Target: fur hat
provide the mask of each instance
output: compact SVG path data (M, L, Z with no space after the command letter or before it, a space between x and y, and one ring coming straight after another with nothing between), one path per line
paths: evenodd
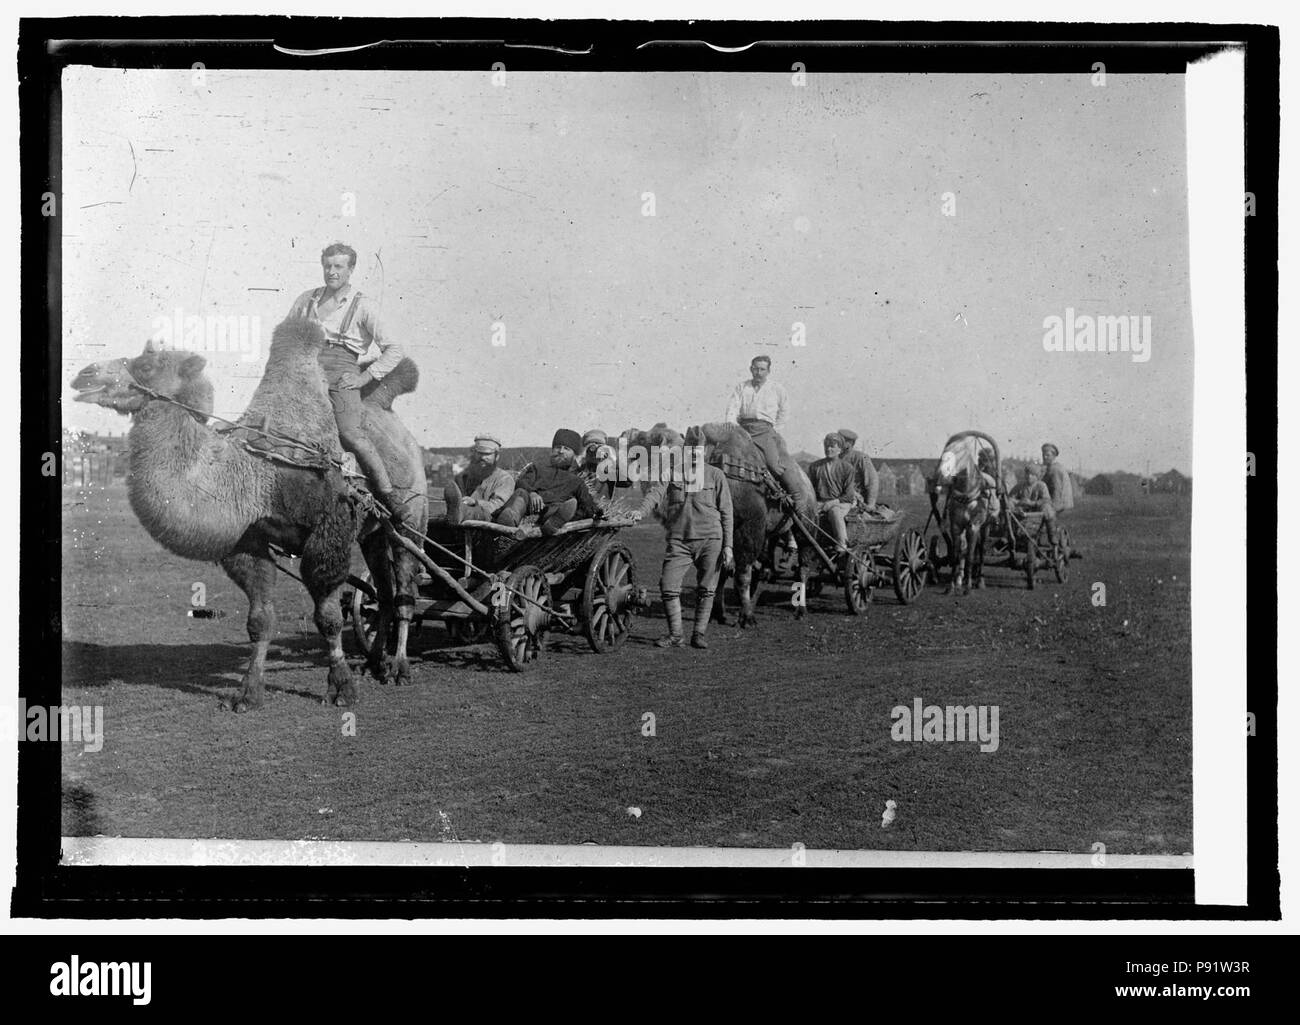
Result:
M552 443L551 448L563 446L568 448L576 454L583 450L582 438L578 433L572 430L563 428L556 431Z
M602 445L606 444L608 440L606 435L603 431L596 429L592 429L584 433L581 440L581 444L584 449L591 444Z

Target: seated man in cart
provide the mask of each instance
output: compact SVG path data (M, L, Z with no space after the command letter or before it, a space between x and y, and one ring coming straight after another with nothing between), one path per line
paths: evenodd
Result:
M812 463L807 472L814 488L818 512L830 522L837 544L837 552L842 555L848 553L848 542L846 516L855 505L855 470L852 464L842 458L842 454L847 448L844 438L838 433L833 432L825 436L824 443L825 458Z
M514 493L516 485L514 475L497 466L501 444L497 437L488 433L481 433L475 437L471 450L469 466L444 488L447 524L454 525L466 520L490 521Z
M852 430L841 428L837 432L844 440L847 447L841 457L853 467L857 501L866 511L875 511L879 493L879 478L872 462L865 452L857 449L858 434Z
M1015 488L1009 496L1016 510L1022 513L1033 512L1040 512L1046 525L1049 543L1055 544L1055 510L1048 487L1041 478L1040 468L1034 463L1024 466L1022 483Z
M605 433L597 429L590 429L581 438L582 452L578 469L579 474L592 483L599 503L607 503L612 500L615 487L629 487L631 482L617 480L617 456L615 450L609 443Z
M517 527L527 514L543 514L539 524L543 535L553 535L579 512L582 517L600 518L602 513L584 478L579 474L577 453L582 449L582 439L574 430L560 429L554 435L549 466L531 464L522 471L515 482L515 490L495 518L499 524Z

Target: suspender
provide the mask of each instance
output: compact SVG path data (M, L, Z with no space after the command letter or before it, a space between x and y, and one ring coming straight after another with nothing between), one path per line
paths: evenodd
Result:
M339 330L340 337L345 337L351 326L356 313L357 307L362 294L356 289L353 293Z
M350 298L338 331L340 338L345 338L352 324L356 314L358 303L363 294L358 290L354 290ZM319 320L317 307L320 300L323 296L324 288L318 288L313 293L308 312L308 318ZM337 344L345 344L343 341Z

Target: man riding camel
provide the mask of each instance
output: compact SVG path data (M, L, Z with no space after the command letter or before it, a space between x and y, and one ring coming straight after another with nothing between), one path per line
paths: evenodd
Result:
M750 368L751 378L738 384L732 393L724 418L728 422L737 423L746 431L762 454L769 469L789 493L797 495L804 489L798 470L779 431L785 427L788 419L789 403L786 391L780 384L770 381L771 359L766 354L753 357Z
M726 422L738 424L747 432L762 455L769 470L788 494L798 501L798 496L805 491L798 466L789 453L780 431L786 425L789 408L788 394L780 384L770 381L771 359L765 355L756 355L750 362L750 379L740 382L733 391L724 416ZM791 554L798 549L791 527L786 529L781 540Z
M339 242L327 246L321 253L324 287L303 292L292 306L288 317L311 319L322 326L326 343L318 356L325 375L342 447L353 454L381 502L386 506L396 524L404 518L403 498L395 495L387 469L375 445L364 430L361 389L373 381L381 381L404 358L401 347L387 336L379 319L377 307L349 284L358 257L354 249ZM363 371L358 363L373 342L382 354Z

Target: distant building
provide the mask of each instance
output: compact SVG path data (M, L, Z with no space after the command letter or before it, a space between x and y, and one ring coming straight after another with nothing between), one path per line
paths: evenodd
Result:
M63 428L60 451L64 485L72 486L108 485L127 476L129 468L129 445L126 435L102 435Z
M878 466L879 498L893 498L897 496L897 477L893 469L887 463L883 463Z
M1175 468L1156 476L1153 485L1153 490L1163 493L1185 495L1191 493L1191 479L1181 474Z
M1110 473L1098 474L1088 480L1083 488L1086 495L1112 495L1116 497L1144 497L1150 493L1152 479L1123 471L1116 471Z
M899 471L896 482L897 493L901 495L915 495L924 494L926 490L926 477L916 464L908 464Z

